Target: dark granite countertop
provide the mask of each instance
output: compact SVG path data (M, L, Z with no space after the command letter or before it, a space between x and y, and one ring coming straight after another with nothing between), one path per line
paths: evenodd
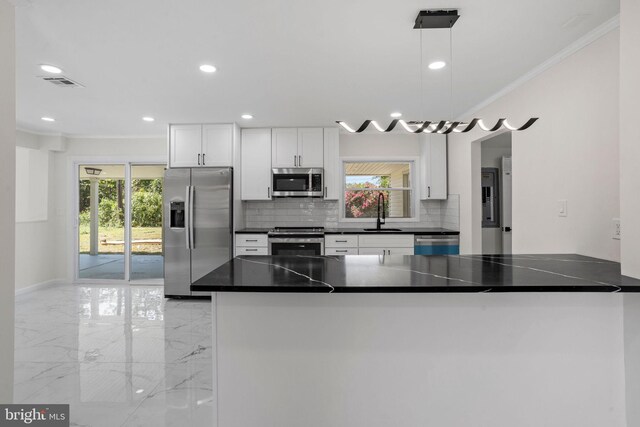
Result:
M572 254L565 255L556 254L552 255L488 255L394 256L363 255L345 256L242 256L234 258L191 285L191 291L230 292L302 292L307 293L322 292L365 293L396 292L403 293L426 292L438 293L523 292L640 292L640 280L620 275L620 263Z
M404 228L400 231L381 231L385 234L405 234L428 235L460 235L459 231L457 231L441 228ZM377 231L365 231L364 228L347 228L325 229L323 234L370 234L381 233ZM270 229L266 228L247 228L234 231L237 234L264 234L268 233Z
M271 230L268 228L245 228L243 229L237 230L236 229L235 234L266 234Z
M404 234L427 235L460 235L459 231L457 231L441 228L401 228L401 231L388 231L383 227L383 232L373 231L366 231L362 228L347 228L325 229L325 234L372 234L376 233L393 234ZM370 228L376 227L374 226Z

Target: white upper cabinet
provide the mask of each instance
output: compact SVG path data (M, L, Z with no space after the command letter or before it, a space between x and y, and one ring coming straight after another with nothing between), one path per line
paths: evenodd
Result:
M314 167L319 168L323 167L323 128L274 128L272 131L272 168L294 168L299 167L310 168Z
M193 125L170 125L169 138L169 168L184 167L233 167L233 124L217 124L205 125L195 124Z
M447 136L440 134L421 134L421 180L420 197L424 200L428 200L447 199Z
M324 128L324 153L323 157L324 167L324 198L327 200L339 200L342 187L342 175L339 151L339 130L336 128Z
M170 125L169 156L169 167L190 167L197 166L201 163L202 125Z
M271 129L242 129L241 154L241 200L271 200L271 172L272 134Z
M298 167L311 168L323 168L323 128L298 128Z
M215 167L229 167L233 165L233 125L229 124L211 124L209 125L203 125L202 132L202 166Z
M271 162L273 168L291 168L298 167L298 132L296 128L274 128L272 131L272 143Z

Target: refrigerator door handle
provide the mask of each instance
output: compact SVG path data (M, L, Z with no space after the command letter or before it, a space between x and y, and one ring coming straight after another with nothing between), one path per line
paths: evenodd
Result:
M186 249L190 249L190 235L189 231L190 227L190 186L186 186L185 205L185 233Z
M189 209L189 234L190 234L189 238L191 245L191 249L195 249L194 228L194 208L195 190L195 186L190 186Z

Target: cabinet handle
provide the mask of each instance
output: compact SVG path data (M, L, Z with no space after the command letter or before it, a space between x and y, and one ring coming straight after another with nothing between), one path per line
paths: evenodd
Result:
M205 153L203 153L202 156L202 165L205 166Z
M326 199L327 195L327 188L325 185L324 190L324 196Z
M199 152L198 157L198 166L200 166L200 159L201 155Z
M244 241L249 242L256 242L259 240L255 239L247 239Z
M248 248L244 250L248 252L249 251L256 251L259 249L252 249Z
M268 198L271 198L270 187L268 187Z
M427 187L428 191L428 198L429 198L431 197L430 186Z
M297 157L298 156L294 155L294 166L297 166Z
M300 154L298 157L298 166L302 166L302 157Z
M336 243L347 243L347 240L336 240Z
M340 252L345 253L349 251L345 250L335 250L335 252Z

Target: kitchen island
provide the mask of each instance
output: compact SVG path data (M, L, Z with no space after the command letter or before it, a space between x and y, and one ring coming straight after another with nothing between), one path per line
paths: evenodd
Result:
M640 281L620 275L618 263L575 255L517 255L511 256L456 256L236 257L192 285L192 290L212 292L214 315L214 403L217 426L495 426L625 426L625 383L635 371L624 363L637 356L637 318Z

